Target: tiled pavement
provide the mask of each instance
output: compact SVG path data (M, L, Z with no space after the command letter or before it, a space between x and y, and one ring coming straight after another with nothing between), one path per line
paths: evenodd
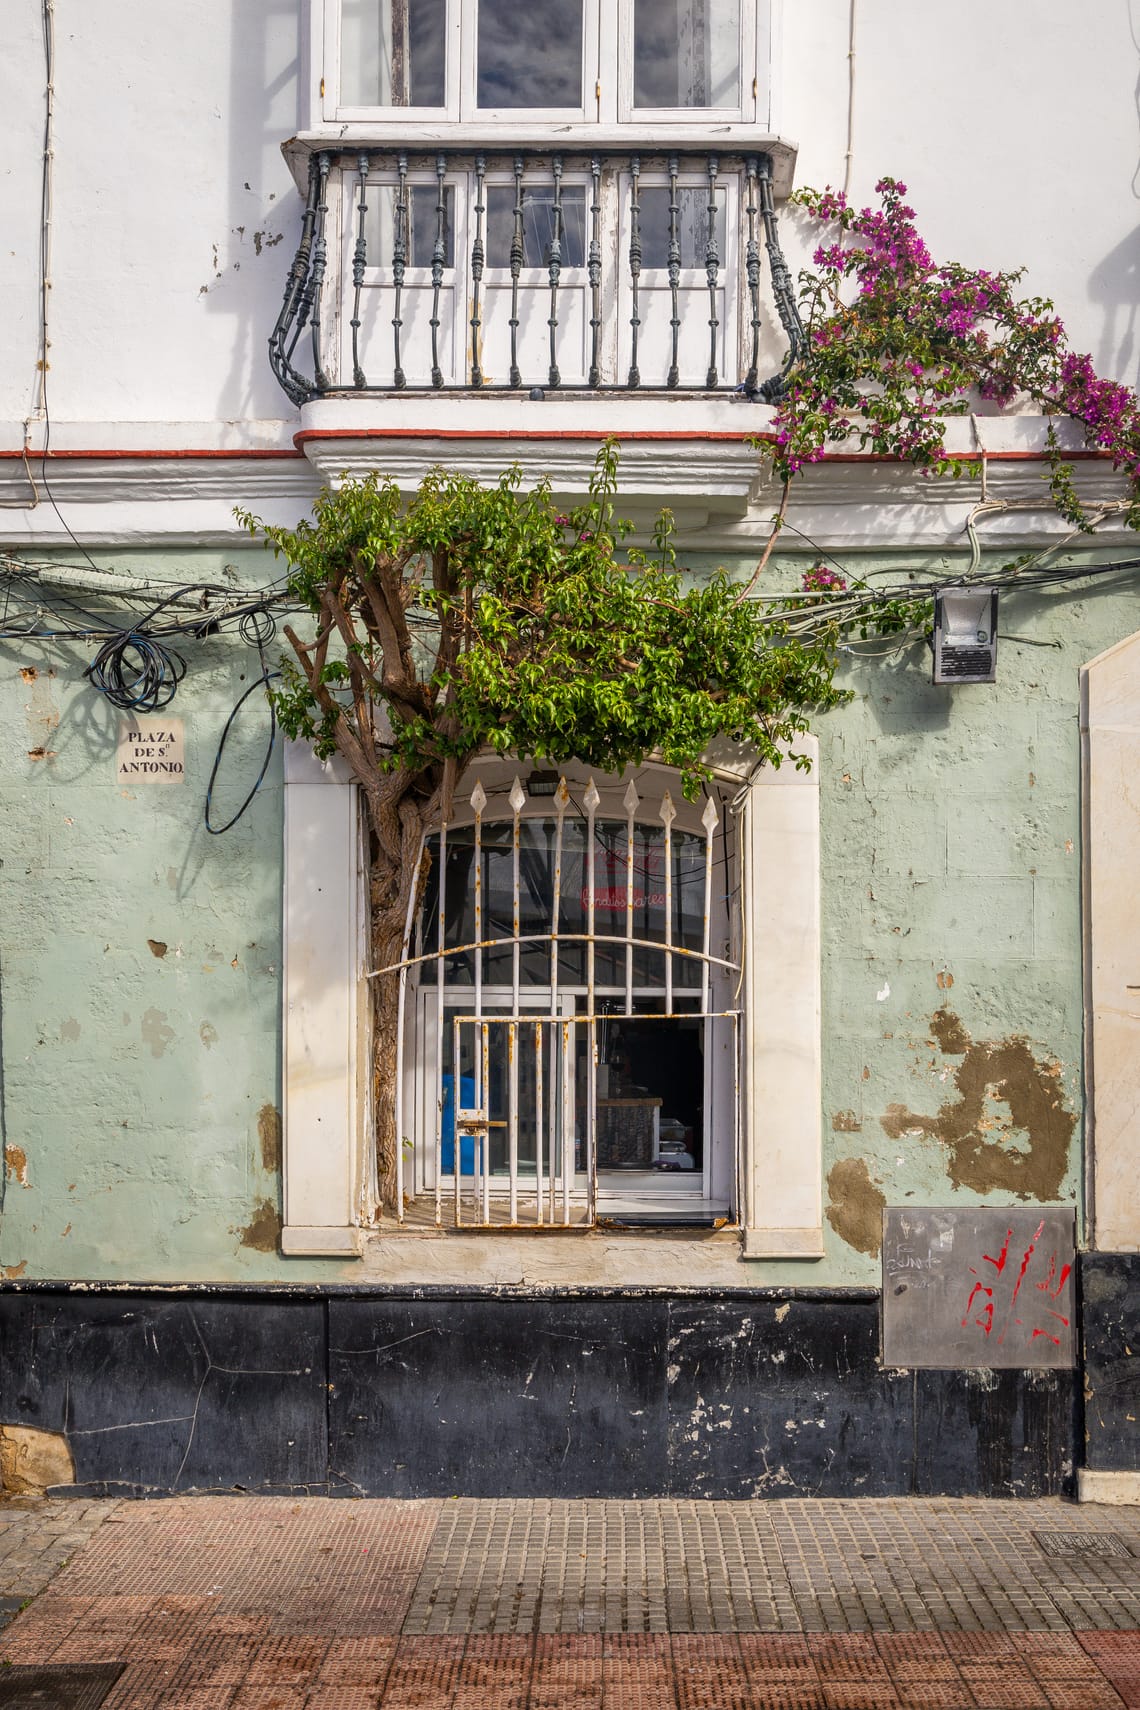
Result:
M124 1664L105 1710L577 1710L842 1710L849 1706L1072 1707L1140 1706L1140 1511L1073 1507L1059 1502L427 1502L205 1497L146 1503L48 1502L0 1506L0 1596L39 1595L0 1637L0 1703L5 1665Z

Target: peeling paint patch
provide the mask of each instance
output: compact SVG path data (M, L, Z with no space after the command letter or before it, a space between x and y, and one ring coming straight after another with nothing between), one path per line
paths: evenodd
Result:
M26 1151L21 1147L10 1142L4 1149L5 1169L6 1177L15 1179L20 1186L26 1188L31 1186L28 1177L28 1167Z
M832 1129L836 1132L861 1132L862 1124L853 1110L848 1109L834 1112L832 1118Z
M262 1167L267 1173L275 1174L280 1171L282 1158L282 1126L280 1113L275 1106L268 1102L260 1108L257 1119L257 1127L260 1145Z
M783 1323L790 1311L791 1301L786 1301L779 1307L775 1309L774 1315L776 1322Z
M146 942L153 956L157 959L162 959L167 955L168 946L166 942L148 938Z
M30 760L35 761L48 760L56 757L57 751L50 750L44 746L38 746L27 751L27 755Z
M271 1253L276 1252L279 1244L282 1220L276 1206L270 1200L262 1198L255 1205L253 1215L249 1223L236 1231L243 1246L262 1252Z
M24 1259L17 1264L9 1266L0 1267L0 1273L6 1280L13 1280L17 1279L23 1275L27 1269L28 1260Z
M217 1030L210 1021L205 1020L200 1024L199 1035L204 1048L209 1049L218 1041L219 1036Z
M829 1200L826 1210L827 1220L841 1239L858 1251L876 1257L880 1251L882 1240L882 1214L886 1204L885 1196L871 1180L865 1160L851 1158L838 1161L829 1172L827 1180Z
M35 682L38 676L38 669L34 666L20 667L20 675L24 683L29 685Z
M943 1055L961 1055L966 1053L971 1043L970 1036L956 1015L946 1007L942 1007L934 1013L931 1019L931 1030Z
M160 1058L175 1037L174 1030L168 1025L166 1013L152 1007L143 1014L140 1025L143 1042L149 1044L153 1057Z
M1060 1065L1053 1057L1035 1058L1025 1037L1017 1034L1001 1041L973 1043L958 1017L943 1008L932 1019L932 1029L943 1053L963 1057L953 1076L960 1098L943 1103L934 1117L914 1113L901 1104L890 1104L880 1120L885 1133L896 1140L909 1133L936 1139L948 1149L947 1174L951 1184L981 1193L1008 1192L1023 1200L1055 1201L1064 1179L1077 1116L1064 1105ZM1007 1104L1014 1138L989 1139L996 1125L987 1111L987 1101Z

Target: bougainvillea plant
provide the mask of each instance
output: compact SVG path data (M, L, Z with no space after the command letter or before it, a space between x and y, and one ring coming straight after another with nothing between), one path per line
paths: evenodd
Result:
M814 268L800 274L800 302L806 341L778 408L767 450L784 481L823 456L827 446L854 443L864 450L899 458L935 475L960 476L966 465L944 447L947 418L968 413L986 400L1000 407L1031 400L1048 416L1071 418L1082 426L1087 445L1107 454L1128 483L1128 525L1140 529L1140 403L1129 387L1097 377L1090 357L1072 350L1050 299L1017 295L1022 271L993 272L934 262L914 223L905 185L886 177L876 186L880 206L854 210L842 193L804 189L791 199L831 231L813 253ZM1062 515L1079 529L1091 526L1078 499L1052 423L1047 432L1052 497Z

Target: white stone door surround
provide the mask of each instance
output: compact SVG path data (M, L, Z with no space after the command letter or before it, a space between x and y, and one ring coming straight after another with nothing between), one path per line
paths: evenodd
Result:
M1140 632L1094 658L1081 673L1081 705L1086 1096L1085 1105L1086 1221L1088 1245L1093 1252L1130 1253L1140 1252L1140 907L1137 901L1137 876L1140 872ZM1140 1472L1082 1467L1076 1473L1080 1501L1140 1504Z
M1084 837L1083 863L1086 1006L1086 1139L1089 1246L1095 1251L1140 1252L1140 934L1140 905L1137 894L1140 865L1140 632L1095 658L1082 671L1081 695Z

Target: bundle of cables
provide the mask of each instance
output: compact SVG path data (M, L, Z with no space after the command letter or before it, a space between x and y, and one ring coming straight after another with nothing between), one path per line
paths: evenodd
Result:
M169 704L187 670L182 656L151 634L129 628L104 643L84 673L94 685L117 708L142 714L154 713Z
M226 832L242 818L265 778L271 760L276 736L276 717L268 690L270 682L281 674L270 670L265 651L277 632L274 618L263 606L243 611L237 629L244 643L257 649L261 670L235 704L222 731L207 787L204 815L206 830L213 836ZM185 659L150 628L154 618L171 600L166 598L141 623L118 632L105 641L84 674L115 707L144 717L168 706L187 670ZM228 737L244 703L259 689L265 689L269 708L269 736L262 764L251 789L235 813L220 826L212 822L213 793ZM210 619L193 627L198 636L217 632L217 619Z

